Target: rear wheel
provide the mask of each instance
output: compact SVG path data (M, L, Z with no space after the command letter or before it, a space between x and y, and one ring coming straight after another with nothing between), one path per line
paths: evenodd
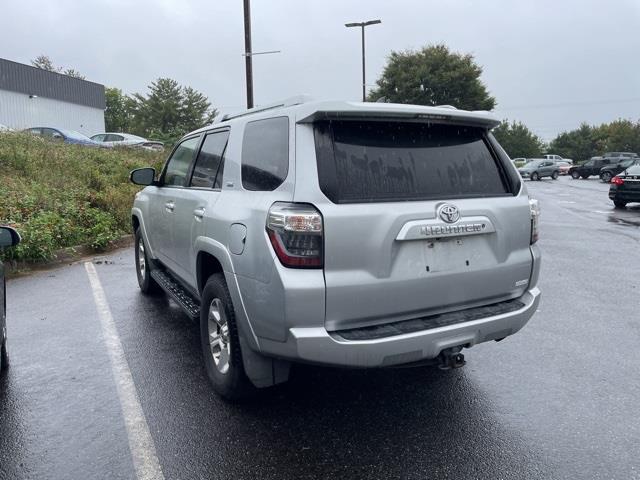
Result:
M141 291L145 294L153 294L160 291L160 287L151 276L151 265L147 254L147 250L139 227L135 233L135 261L138 283Z
M551 177L553 180L557 180L559 176L559 172L558 171L554 171L551 176Z
M539 174L537 172L533 172L530 177L532 181L535 181L540 179Z
M608 183L611 181L612 175L610 172L603 172L602 174L601 172L600 178L604 183Z
M256 390L245 374L243 365L238 332L233 305L223 274L217 274L209 277L203 290L200 316L201 342L206 371L214 390L223 397L230 400L239 400L251 396Z
M626 207L627 202L622 201L618 200L614 200L614 204L616 208L618 208L622 209Z
M571 172L571 177L576 180L580 178L580 176L579 172L574 170L574 171Z

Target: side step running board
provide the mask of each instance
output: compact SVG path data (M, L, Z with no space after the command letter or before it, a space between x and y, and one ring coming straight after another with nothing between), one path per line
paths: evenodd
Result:
M200 316L200 307L199 302L169 275L160 269L153 269L151 272L151 276L166 293L178 303L188 316L195 320L199 320Z

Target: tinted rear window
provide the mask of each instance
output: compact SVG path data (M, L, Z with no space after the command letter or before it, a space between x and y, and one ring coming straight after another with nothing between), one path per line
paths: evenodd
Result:
M479 128L440 124L372 121L327 121L315 123L315 138L320 186L326 196L337 203L415 200L427 200L431 199L497 196L509 194L503 171L489 146L485 136L486 132Z

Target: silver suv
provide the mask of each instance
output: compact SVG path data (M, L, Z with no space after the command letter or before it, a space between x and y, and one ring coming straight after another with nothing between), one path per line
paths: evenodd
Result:
M502 339L520 330L535 312L541 295L537 285L540 263L537 204L529 198L515 167L489 131L500 122L485 112L469 112L446 108L374 103L312 102L298 98L224 118L215 124L186 135L174 149L158 178L152 168L132 171L132 182L148 186L137 194L132 211L138 281L143 293L163 289L199 322L206 369L216 391L228 398L243 397L255 389L286 381L292 361L346 367L385 367L394 365L436 363L445 369L464 365L461 349L483 342Z

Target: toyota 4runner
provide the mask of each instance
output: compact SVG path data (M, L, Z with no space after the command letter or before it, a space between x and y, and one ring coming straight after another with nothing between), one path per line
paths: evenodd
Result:
M447 369L465 364L461 350L482 342L500 340L520 330L535 312L541 295L537 285L540 263L537 202L530 199L517 171L489 131L500 122L485 112L470 112L447 108L375 103L312 102L299 98L221 118L220 122L188 134L176 145L159 176L152 168L133 170L130 180L146 187L136 195L132 211L137 277L143 293L163 289L199 323L206 370L215 390L226 398L241 398L255 389L286 381L292 361L347 367L373 367L433 363Z

